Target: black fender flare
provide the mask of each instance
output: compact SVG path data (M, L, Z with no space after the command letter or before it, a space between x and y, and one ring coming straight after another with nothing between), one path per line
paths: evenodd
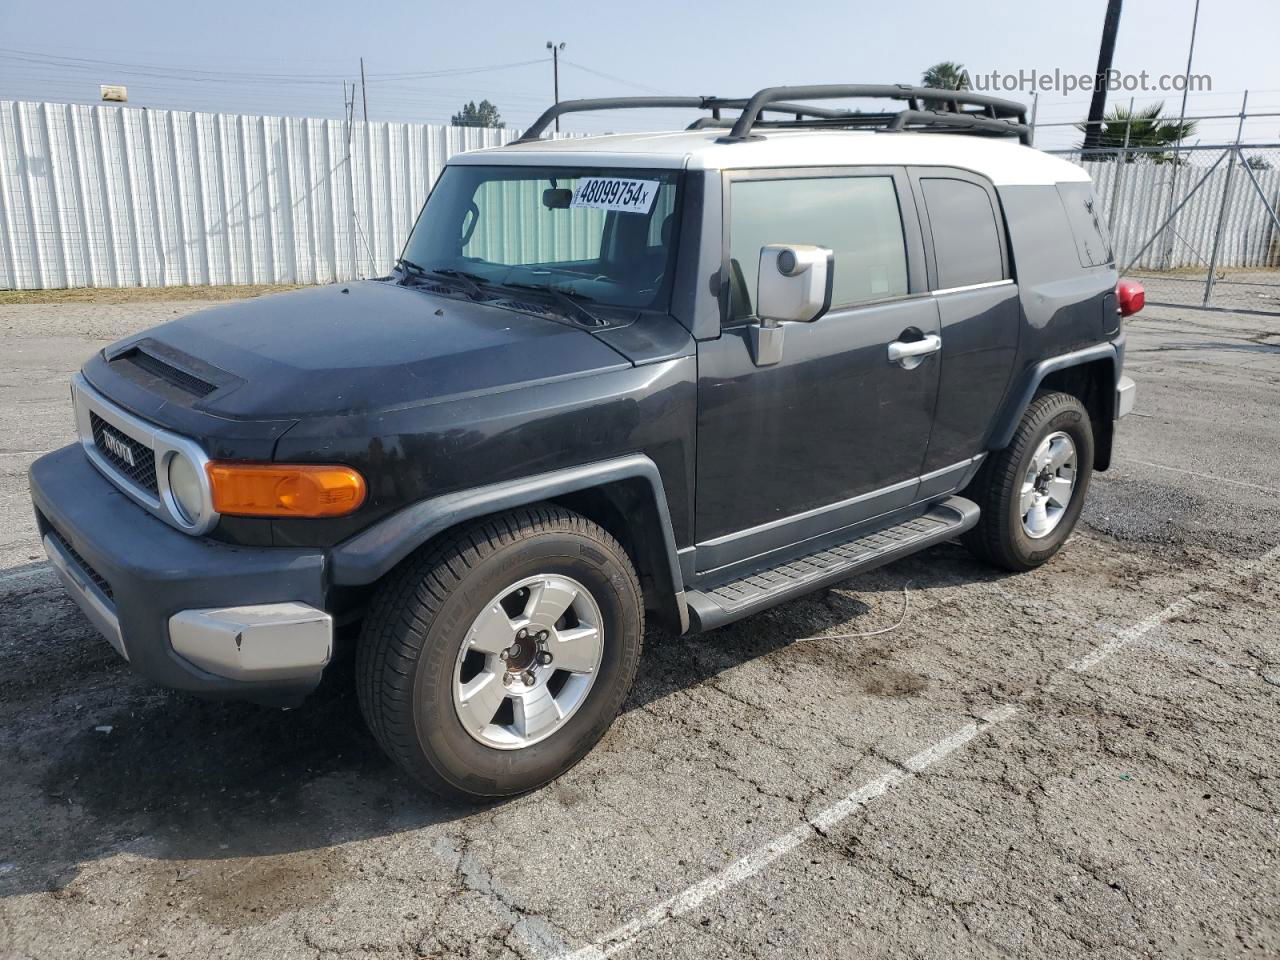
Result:
M663 482L657 466L648 456L635 454L454 492L423 500L404 508L333 548L329 555L329 576L334 585L357 586L374 583L420 546L456 524L506 510L628 480L643 480L653 497L678 615L684 623L687 614L683 598L683 580Z
M1044 360L1033 365L1025 371L1015 386L1010 389L990 435L987 445L987 450L999 450L1008 446L1024 413L1031 403L1045 378L1051 373L1071 367L1103 360L1111 361L1113 369L1113 387L1118 384L1123 363L1123 341L1101 343Z

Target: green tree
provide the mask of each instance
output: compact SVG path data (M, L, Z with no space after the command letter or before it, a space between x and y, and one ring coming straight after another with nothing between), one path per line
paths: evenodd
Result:
M927 69L922 76L922 85L926 87L953 90L966 90L970 88L968 74L963 65L955 62L944 61L935 64Z
M485 98L478 105L473 101L466 104L459 113L454 114L451 121L453 126L484 127L505 127L505 123L501 118L497 107Z
M1177 120L1163 117L1164 102L1131 111L1128 107L1116 105L1104 116L1098 148L1113 150L1124 147L1126 143L1132 148L1158 148L1145 153L1129 155L1125 158L1131 163L1137 156L1145 156L1156 162L1168 162L1173 160L1175 155L1158 149L1175 145L1193 134L1196 128L1196 120ZM1076 124L1077 129L1084 132L1087 124L1083 122ZM1117 154L1099 155L1098 159L1114 158Z

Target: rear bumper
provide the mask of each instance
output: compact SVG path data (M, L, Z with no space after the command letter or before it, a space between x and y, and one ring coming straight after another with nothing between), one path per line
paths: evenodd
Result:
M152 516L117 489L93 467L77 444L39 458L30 469L30 485L40 533L52 565L72 597L136 672L161 685L209 696L246 699L275 704L295 702L315 688L332 650L333 619L325 611L325 556L323 551L235 546L185 534Z
M1115 413L1116 419L1123 417L1132 410L1136 402L1136 385L1132 379L1122 375L1117 384L1115 404Z

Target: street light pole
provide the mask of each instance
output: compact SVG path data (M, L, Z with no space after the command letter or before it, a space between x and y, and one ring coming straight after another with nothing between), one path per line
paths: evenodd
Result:
M559 102L558 63L558 53L564 50L566 45L563 41L557 45L553 41L548 41L545 46L552 51L553 55L554 102L557 106ZM560 132L560 124L559 115L555 119L555 133Z

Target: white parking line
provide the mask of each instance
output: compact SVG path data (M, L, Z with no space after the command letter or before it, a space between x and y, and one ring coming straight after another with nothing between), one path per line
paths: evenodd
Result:
M758 874L771 864L814 837L823 835L862 807L961 748L998 723L1017 715L1018 708L1007 704L984 715L981 720L966 725L907 760L897 769L875 778L786 833L743 856L724 869L661 902L637 918L606 933L584 948L560 955L561 960L602 960L624 951L642 937L673 919L684 915ZM1197 598L1209 590L1245 579L1259 568L1280 557L1280 545L1226 577L1217 578L1117 634L1086 655L1068 664L1057 676L1065 672L1083 673L1092 670L1127 646L1193 608Z
M1215 475L1162 464L1129 458L1125 458L1123 463L1131 463L1194 477L1214 482L1229 484L1280 495L1280 488L1273 487L1222 477Z

